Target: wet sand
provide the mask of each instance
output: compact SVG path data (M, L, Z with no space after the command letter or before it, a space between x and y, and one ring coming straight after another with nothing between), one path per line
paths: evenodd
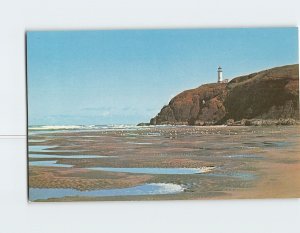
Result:
M37 151L31 150L30 154L64 155L64 158L55 158L56 163L73 165L70 167L49 167L29 166L29 188L71 188L79 190L91 190L125 188L152 183L166 183L182 185L184 192L173 194L105 197L67 197L43 200L41 201L76 201L113 200L161 200L204 199L271 198L287 198L300 197L300 161L299 126L243 127L229 127L223 126L211 127L193 127L175 126L161 127L138 127L133 129L95 130L76 130L36 132L29 136L29 146L49 146L48 150ZM88 170L92 167L131 168L212 168L201 174L149 174ZM69 155L88 155L99 156L99 158L65 158ZM29 158L29 161L48 161L50 158Z

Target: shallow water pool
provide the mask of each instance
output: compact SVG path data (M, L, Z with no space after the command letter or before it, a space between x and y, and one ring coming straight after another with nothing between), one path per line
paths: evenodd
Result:
M49 198L57 198L77 196L86 197L94 197L117 196L122 196L145 195L156 195L171 194L175 194L184 191L183 187L179 185L170 183L149 183L151 184L146 184L133 187L126 188L112 189L92 190L82 191L74 189L66 188L60 188L56 189L52 188L29 188L29 201L41 200L45 200Z
M29 162L29 166L33 166L48 167L73 167L73 165L67 164L61 164L57 163L57 160L53 160L49 161L31 161Z
M46 152L71 152L78 151L78 149L74 150L66 150L62 149L58 150L53 150L50 148L54 148L58 146L43 146L37 145L39 146L35 145L37 146L29 146L29 152L41 152L39 153ZM52 150L49 150L50 149Z
M98 158L107 158L118 157L116 156L108 156L92 155L56 155L50 154L52 155L46 154L29 154L29 158L57 158L74 159L81 159Z
M93 167L87 169L93 170L97 170L113 172L135 173L154 174L193 174L204 173L209 171L213 169L212 167L192 168L145 168L123 168L105 167Z

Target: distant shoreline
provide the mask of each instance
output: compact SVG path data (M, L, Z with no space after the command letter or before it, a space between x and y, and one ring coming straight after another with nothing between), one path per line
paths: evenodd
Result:
M171 123L159 124L153 125L149 123L140 123L136 125L139 126L154 126L161 125L180 126L276 126L276 125L280 126L299 125L300 125L300 121L290 118L286 118L288 119L244 119L237 121L232 120L234 119L230 119L224 124L212 124L208 122L204 122L201 124L195 125L191 125L178 122L179 123Z

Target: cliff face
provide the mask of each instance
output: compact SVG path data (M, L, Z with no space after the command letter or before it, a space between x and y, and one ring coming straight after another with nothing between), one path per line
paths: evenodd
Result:
M252 74L235 78L228 83L220 83L206 84L194 89L185 91L174 97L167 106L163 107L156 117L151 119L150 124L174 124L205 125L222 124L231 118L231 121L239 121L245 119L275 119L286 118L299 119L299 65L287 65L289 66L278 67Z

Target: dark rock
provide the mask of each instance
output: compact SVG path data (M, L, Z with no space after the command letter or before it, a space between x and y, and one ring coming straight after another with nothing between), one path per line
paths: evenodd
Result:
M142 123L144 122L137 124L137 126L149 126L151 124L149 123Z
M194 89L185 91L176 96L165 106L161 110L156 117L152 118L150 122L151 125L163 124L204 125L226 124L231 125L270 125L277 124L284 125L295 124L299 117L299 65L295 64L271 69L235 78L228 83L218 83L206 84Z

